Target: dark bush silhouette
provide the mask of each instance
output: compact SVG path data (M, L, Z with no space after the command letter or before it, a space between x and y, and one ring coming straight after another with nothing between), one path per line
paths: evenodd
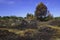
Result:
M47 14L47 9L46 4L45 6L42 2L39 4L38 5L36 8L35 15L38 20L42 21L44 17L45 18Z
M46 5L41 2L41 3L37 5L36 9L35 14L36 19L40 21L47 21L52 19L53 17L53 16L49 14L51 14L48 10Z

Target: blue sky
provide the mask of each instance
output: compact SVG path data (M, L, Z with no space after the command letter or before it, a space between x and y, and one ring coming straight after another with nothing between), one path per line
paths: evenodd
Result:
M32 13L33 15L36 9L36 6L41 2L43 2L48 8L48 9L52 15L56 17L56 16L60 16L60 0L0 0L0 16L20 16L25 17L27 13Z

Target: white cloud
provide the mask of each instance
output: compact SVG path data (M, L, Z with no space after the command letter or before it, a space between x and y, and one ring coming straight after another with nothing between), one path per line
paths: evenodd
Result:
M7 4L14 4L15 2L16 1L6 0L0 0L0 3Z

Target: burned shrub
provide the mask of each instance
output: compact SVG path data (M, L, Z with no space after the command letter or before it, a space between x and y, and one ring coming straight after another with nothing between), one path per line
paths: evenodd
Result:
M36 29L37 29L37 21L35 20L31 20L29 24L28 22L27 28Z
M0 30L0 40L20 40L21 39L19 35L18 37L18 35L13 33L6 30Z
M42 27L39 29L40 33L38 35L40 36L38 37L40 40L44 39L42 40L51 40L51 38L55 36L56 30L49 27Z
M55 20L51 22L48 24L55 26L59 26L60 28L60 20Z
M28 22L26 20L22 20L20 26L20 28L21 30L27 28L27 26Z

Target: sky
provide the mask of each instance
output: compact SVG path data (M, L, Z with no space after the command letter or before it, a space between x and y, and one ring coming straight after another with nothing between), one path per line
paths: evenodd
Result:
M60 16L60 0L0 0L0 16L18 16L25 17L27 13L32 13L33 15L36 9L36 6L41 2L43 2L47 7L51 14L55 17Z

